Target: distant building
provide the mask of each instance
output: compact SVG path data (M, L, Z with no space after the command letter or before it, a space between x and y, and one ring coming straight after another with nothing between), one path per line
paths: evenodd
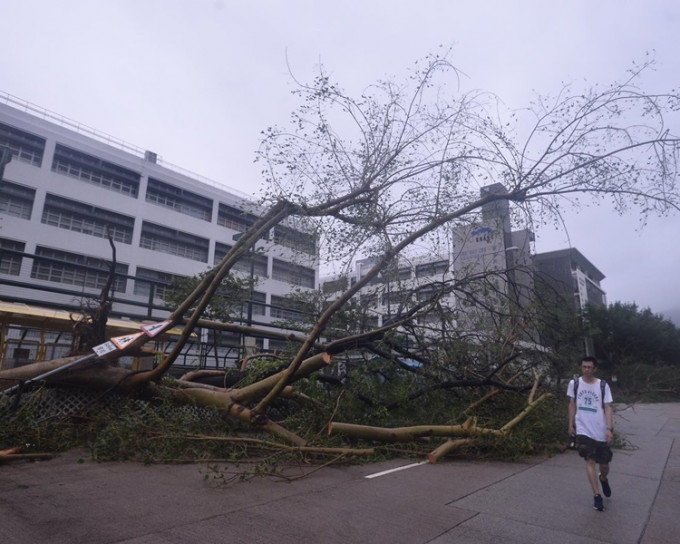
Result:
M500 323L499 315L516 331L524 310L539 312L540 305L549 314L572 320L580 320L580 311L588 304L606 304L605 294L600 284L605 276L575 248L532 255L533 232L526 229L512 230L509 201L502 198L482 207L481 212L466 224L454 227L452 249L448 255L425 255L408 259L402 256L391 272L383 272L362 288L358 298L370 306L372 326L380 326L391 319L418 286L464 278L470 279L454 292L448 293L443 301L444 306L456 311L455 326L462 332L483 333L485 328L490 331ZM371 258L355 262L355 269L346 275L322 278L321 285L324 292L332 297L358 282L375 263ZM545 320L538 328L524 329L520 341L535 346L545 340L547 346L552 333L559 332L559 326L548 327ZM508 193L501 183L481 188L481 195ZM425 316L417 324L430 326L430 331L436 331L435 315L429 325ZM424 297L426 293L422 290L418 296Z
M448 282L453 279L452 269L449 255L429 255L410 258L401 255L396 264L375 277L361 290L357 298L369 308L368 324L377 327L382 326L415 303L422 302L432 297L437 283ZM324 293L332 299L363 278L376 262L373 258L364 258L356 261L354 270L345 275L322 278L321 287ZM453 307L455 296L449 292L439 300L440 305ZM424 326L432 326L435 322L435 316L421 316L415 323Z
M576 247L533 255L536 271L536 277L542 282L550 286L562 299L567 307L571 306L576 313L584 309L588 305L606 305L606 294L601 286L601 282L605 277Z
M251 226L260 212L247 196L238 194L201 177L162 162L158 156L6 95L0 106L0 146L13 154L0 183L0 301L75 310L84 297L98 295L107 280L112 252L107 239L107 228L115 242L117 255L113 316L134 320L162 320L168 313L162 298L174 278L194 276L211 268L232 247L234 238ZM318 286L318 258L315 235L302 226L289 223L273 227L268 238L257 243L257 251L242 259L236 269L246 276L253 274L258 280L241 318L266 327L291 313L282 304L292 285L312 290ZM242 338L225 333L219 335L220 355L213 353L210 360L232 364ZM10 362L16 330L3 330L4 352ZM248 339L259 349L277 349L282 342L264 338ZM213 342L209 340L185 357L185 364L200 364L195 354L212 348Z
M467 328L481 328L490 314L490 308L511 318L532 301L534 287L531 254L531 244L534 240L534 234L526 229L512 231L508 199L499 199L483 206L481 215L466 225L455 227L453 233L453 252L452 259L454 274L457 278L470 278L469 285L463 288L458 300L458 306L461 310L460 326ZM481 196L492 194L504 195L508 192L502 184L498 183L481 188Z
M606 294L600 283L606 277L588 259L575 248L559 250L534 255L535 277L539 303L544 310L543 314L546 319L541 328L541 336L546 344L551 344L556 336L562 334L571 321L577 323L582 327L581 314L588 305L607 306ZM586 354L591 355L594 353L592 340L588 335L584 335L584 349Z

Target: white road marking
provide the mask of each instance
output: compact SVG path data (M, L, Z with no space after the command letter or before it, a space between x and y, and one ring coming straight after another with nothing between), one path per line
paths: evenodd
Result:
M408 465L387 470L381 472L375 473L365 476L365 478L369 479L389 474L395 472L419 466L430 462L426 460L421 462Z

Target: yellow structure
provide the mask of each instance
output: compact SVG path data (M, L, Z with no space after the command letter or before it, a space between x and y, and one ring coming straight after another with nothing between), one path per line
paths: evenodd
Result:
M67 355L72 348L73 338L73 324L83 316L76 312L47 308L19 303L0 301L0 370L41 361L49 360ZM153 365L152 357L158 353L163 353L165 346L182 332L180 328L173 328L150 340L153 348L148 357L129 358L128 363L137 369ZM142 331L141 327L151 323L112 318L107 319L107 337L111 338Z

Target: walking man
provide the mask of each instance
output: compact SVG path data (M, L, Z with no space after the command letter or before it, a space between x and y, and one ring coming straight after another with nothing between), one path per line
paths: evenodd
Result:
M567 395L570 399L568 408L569 428L569 436L575 436L579 454L586 462L586 471L594 496L594 509L604 511L603 499L600 493L600 486L605 497L611 497L611 489L608 481L609 465L613 455L610 447L613 439L612 396L608 383L594 376L597 363L595 357L584 357L581 362L581 378L576 376L568 384ZM599 476L596 470L596 464L599 465Z

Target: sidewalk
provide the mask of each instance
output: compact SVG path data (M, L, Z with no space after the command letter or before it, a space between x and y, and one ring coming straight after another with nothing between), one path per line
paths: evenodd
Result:
M213 474L205 467L81 462L75 451L46 462L0 464L0 541L4 544L50 543L55 544L115 543L138 544L227 542L231 544L278 543L462 544L555 542L568 543L664 544L678 542L680 531L680 449L675 438L680 437L680 404L639 405L616 413L616 431L625 434L632 448L615 451L610 477L613 493L611 499L605 499L606 512L595 512L582 461L573 450L547 460L533 460L520 463L443 461L434 465L400 461L360 466L300 469L309 476L290 482L260 479L218 487L203 479ZM382 471L402 467L409 468L380 475Z

